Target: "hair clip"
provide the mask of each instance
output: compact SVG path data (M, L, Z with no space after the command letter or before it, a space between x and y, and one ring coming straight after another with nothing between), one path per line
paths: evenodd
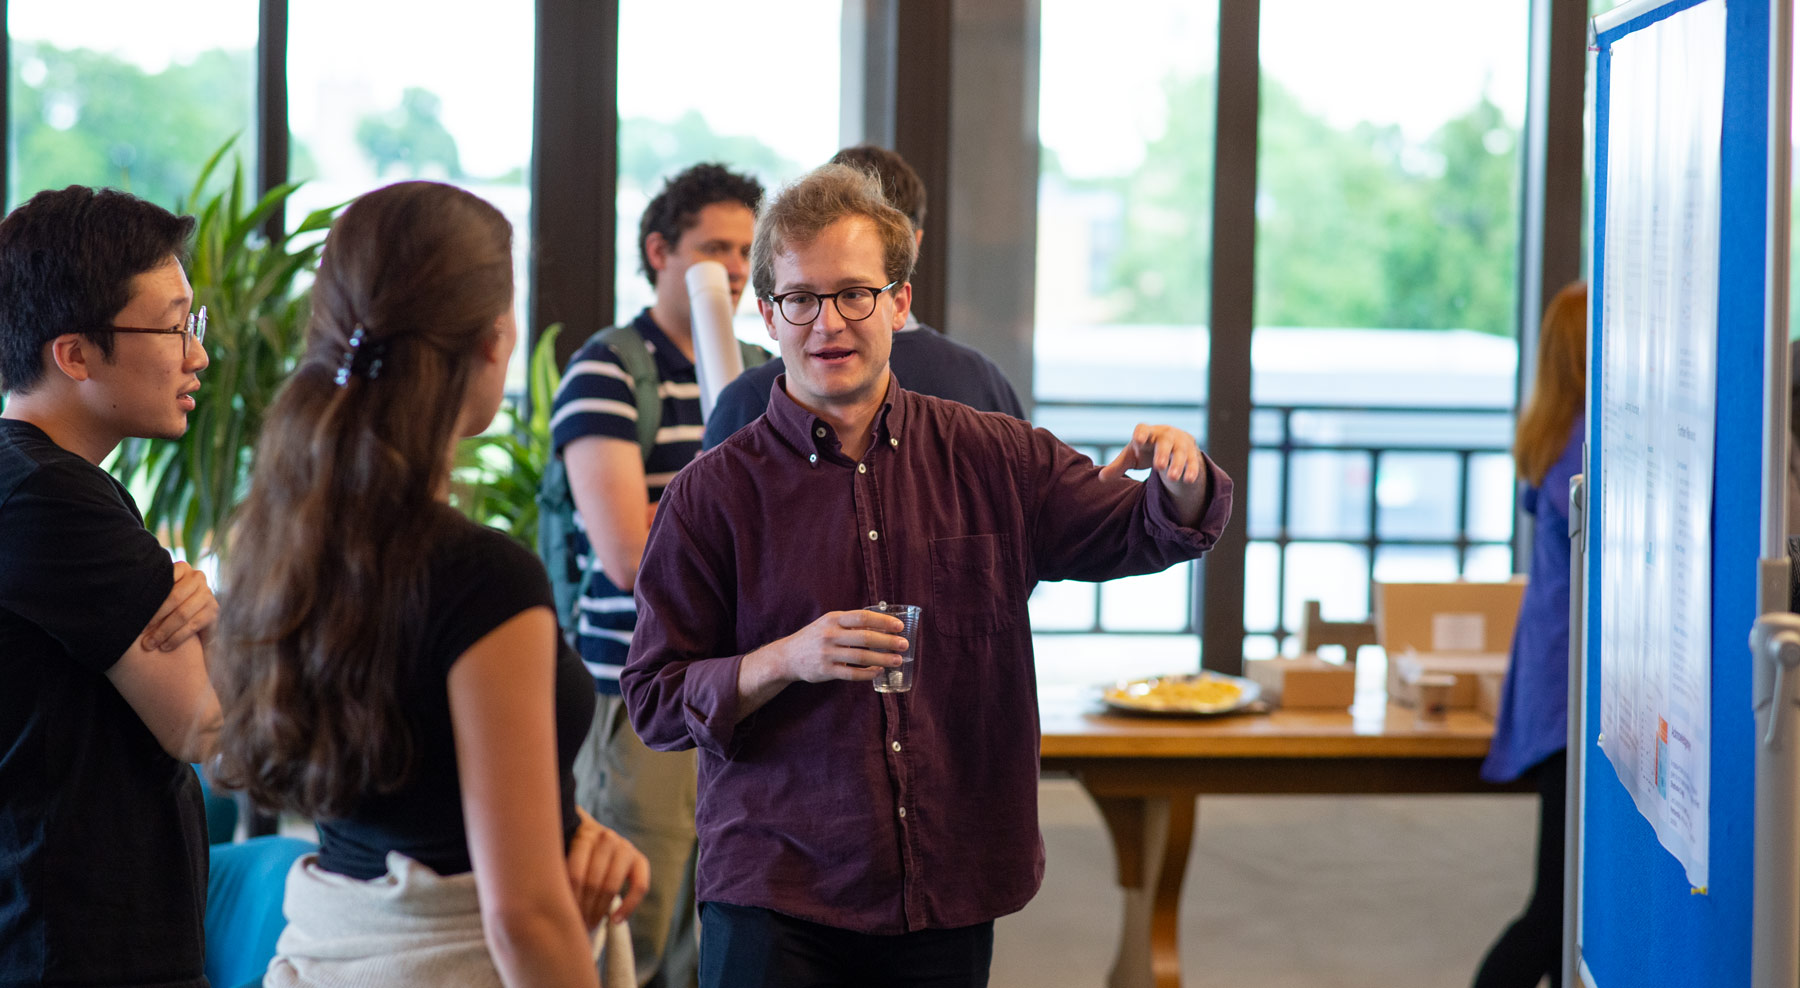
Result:
M383 342L367 343L367 331L359 323L354 329L341 356L334 380L338 387L346 386L351 376L358 374L371 381L377 378L382 367L386 346Z

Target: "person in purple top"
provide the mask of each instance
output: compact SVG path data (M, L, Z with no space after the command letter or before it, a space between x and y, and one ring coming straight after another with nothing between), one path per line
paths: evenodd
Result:
M916 245L910 225L863 172L828 164L783 191L758 217L751 272L764 322L786 361L766 414L694 461L665 491L636 583L639 623L621 681L632 723L652 748L698 748L702 985L986 985L995 918L1023 908L1039 887L1045 860L1037 823L1038 717L1027 599L1037 580L1099 580L1154 571L1200 555L1215 543L1231 512L1232 483L1186 434L1169 426L1138 426L1121 456L1103 468L1025 421L906 391L887 365L893 335L908 312ZM916 687L906 694L875 693L869 680L899 662L901 621L862 608L880 601L922 605ZM1125 470L1151 469L1143 484L1125 477Z
M1535 886L1525 909L1491 947L1473 981L1475 988L1534 988L1546 973L1558 988L1561 970L1571 547L1569 537L1570 479L1581 471L1585 416L1587 352L1587 286L1577 281L1560 291L1549 304L1540 337L1535 387L1519 417L1514 454L1522 486L1520 505L1535 521L1529 581L1519 613L1494 738L1481 775L1491 782L1505 782L1534 774L1541 798Z

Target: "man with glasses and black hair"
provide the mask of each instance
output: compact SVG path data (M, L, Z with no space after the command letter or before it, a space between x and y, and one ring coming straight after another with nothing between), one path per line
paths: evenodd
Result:
M1104 468L1021 419L907 391L888 368L893 337L909 311L916 244L911 225L865 173L829 164L782 191L758 219L750 266L761 313L786 362L764 415L697 459L665 489L636 584L639 622L622 682L633 723L652 748L698 748L702 985L739 988L801 984L986 985L996 918L1023 908L1038 888L1045 858L1037 826L1038 724L1027 598L1037 580L1099 580L1157 571L1200 555L1215 543L1230 514L1232 483L1183 431L1139 424L1119 457ZM912 645L919 653L911 692L877 692L870 683ZM916 642L900 638L901 620L866 609L877 602L922 605ZM1130 468L1152 471L1144 484L1123 476Z
M904 324L894 334L890 358L893 371L909 390L961 402L979 410L1003 412L1022 419L1026 416L1015 391L996 364L981 352L965 345L924 324L909 310ZM913 229L916 244L923 245L927 194L921 178L896 151L868 144L844 148L833 156L830 163L852 166L877 178L888 203L906 215ZM749 369L722 389L706 422L703 448L710 449L766 411L774 381L786 368L779 356L759 367Z
M121 192L74 187L37 194L0 223L0 567L0 862L0 984L198 986L206 984L202 965L208 845L201 791L189 763L205 759L218 719L218 704L206 676L202 647L218 612L203 575L172 559L145 526L128 491L98 466L126 437L177 438L184 433L206 358L204 309L196 310L182 261L195 222Z

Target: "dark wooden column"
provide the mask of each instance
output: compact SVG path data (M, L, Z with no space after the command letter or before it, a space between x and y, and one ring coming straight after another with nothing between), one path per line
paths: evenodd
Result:
M256 173L259 192L264 193L288 181L290 160L287 62L288 0L260 0L256 85ZM272 211L264 223L264 234L272 240L281 239L285 232L285 206Z
M951 94L955 111L949 125L949 195L937 198L948 207L938 214L949 222L943 233L947 331L992 358L1013 385L1030 412L1033 394L1038 186L1040 147L1037 130L1040 20L1038 0L958 0L954 8L954 44Z
M905 71L895 71L892 89L892 148L904 157L920 176L930 196L924 242L913 278L918 317L928 324L946 329L948 243L956 219L946 207L951 186L950 157L950 104L951 100L952 14L950 0L907 0L892 5L893 56L888 66L905 65Z
M532 179L529 337L534 345L545 326L560 322L564 328L557 347L559 364L565 363L582 341L613 321L618 140L617 89L618 0L537 0L536 55Z
M1516 321L1518 348L1517 405L1527 397L1535 369L1540 326L1547 299L1583 273L1582 234L1585 217L1584 188L1586 83L1588 11L1587 0L1532 0L1526 118L1522 134L1520 229ZM1521 569L1531 553L1532 528L1528 515L1515 515L1515 569Z
M913 279L915 310L923 321L983 351L1002 369L1029 409L1031 393L1036 224L1038 0L844 0L841 143L869 142L895 149L920 173L930 199L920 263Z
M1212 212L1210 332L1205 449L1236 484L1234 515L1222 538L1201 563L1194 604L1200 620L1203 667L1223 672L1240 674L1243 662L1245 565L1252 377L1251 354L1254 310L1259 81L1260 0L1220 0L1215 169Z
M6 147L0 155L0 196L9 207L12 200L9 169L11 146L13 141L10 116L10 35L8 31L4 44L0 44L0 134L6 142ZM0 31L4 31L8 22L8 0L0 0Z
M844 6L843 145L865 142L891 148L903 156L924 181L929 200L924 244L913 278L916 314L925 323L945 329L947 246L953 219L947 206L950 184L950 121L953 0L846 0Z
M287 66L288 0L258 0L259 27L256 54L255 135L255 178L258 195L289 181L289 138ZM279 832L279 816L259 811L245 793L236 793L233 797L238 807L246 837L268 836ZM264 221L262 229L265 236L274 241L284 236L286 211L284 206L274 210ZM243 152L241 143L234 150Z

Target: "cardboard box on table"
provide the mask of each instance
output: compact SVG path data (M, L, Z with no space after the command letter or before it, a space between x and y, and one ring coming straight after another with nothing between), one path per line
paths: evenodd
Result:
M1264 697L1286 709L1344 710L1354 702L1356 669L1353 663L1332 663L1310 654L1294 657L1281 657L1265 659L1246 659L1244 663L1245 676L1262 685Z
M1388 693L1391 700L1403 706L1416 706L1419 700L1418 684L1421 679L1449 677L1448 707L1452 709L1480 709L1482 705L1481 681L1503 679L1509 658L1507 653L1428 653L1407 652L1389 658Z
M1496 675L1489 674L1479 677L1477 688L1477 710L1492 721L1497 719L1504 684L1504 674Z
M1356 660L1362 647L1377 645L1374 624L1364 621L1324 620L1321 601L1305 600L1298 638L1302 652L1300 656L1245 660L1245 675L1262 685L1264 697L1288 709L1317 710L1345 710L1354 703L1356 688ZM1317 655L1317 650L1325 645L1344 648L1345 661L1341 664L1326 661Z
M1525 584L1523 575L1502 583L1457 581L1446 583L1376 583L1374 590L1378 638L1388 657L1388 694L1392 701L1409 706L1417 703L1416 679L1421 675L1448 674L1458 677L1449 702L1453 708L1476 708L1480 700L1479 677L1503 676Z

